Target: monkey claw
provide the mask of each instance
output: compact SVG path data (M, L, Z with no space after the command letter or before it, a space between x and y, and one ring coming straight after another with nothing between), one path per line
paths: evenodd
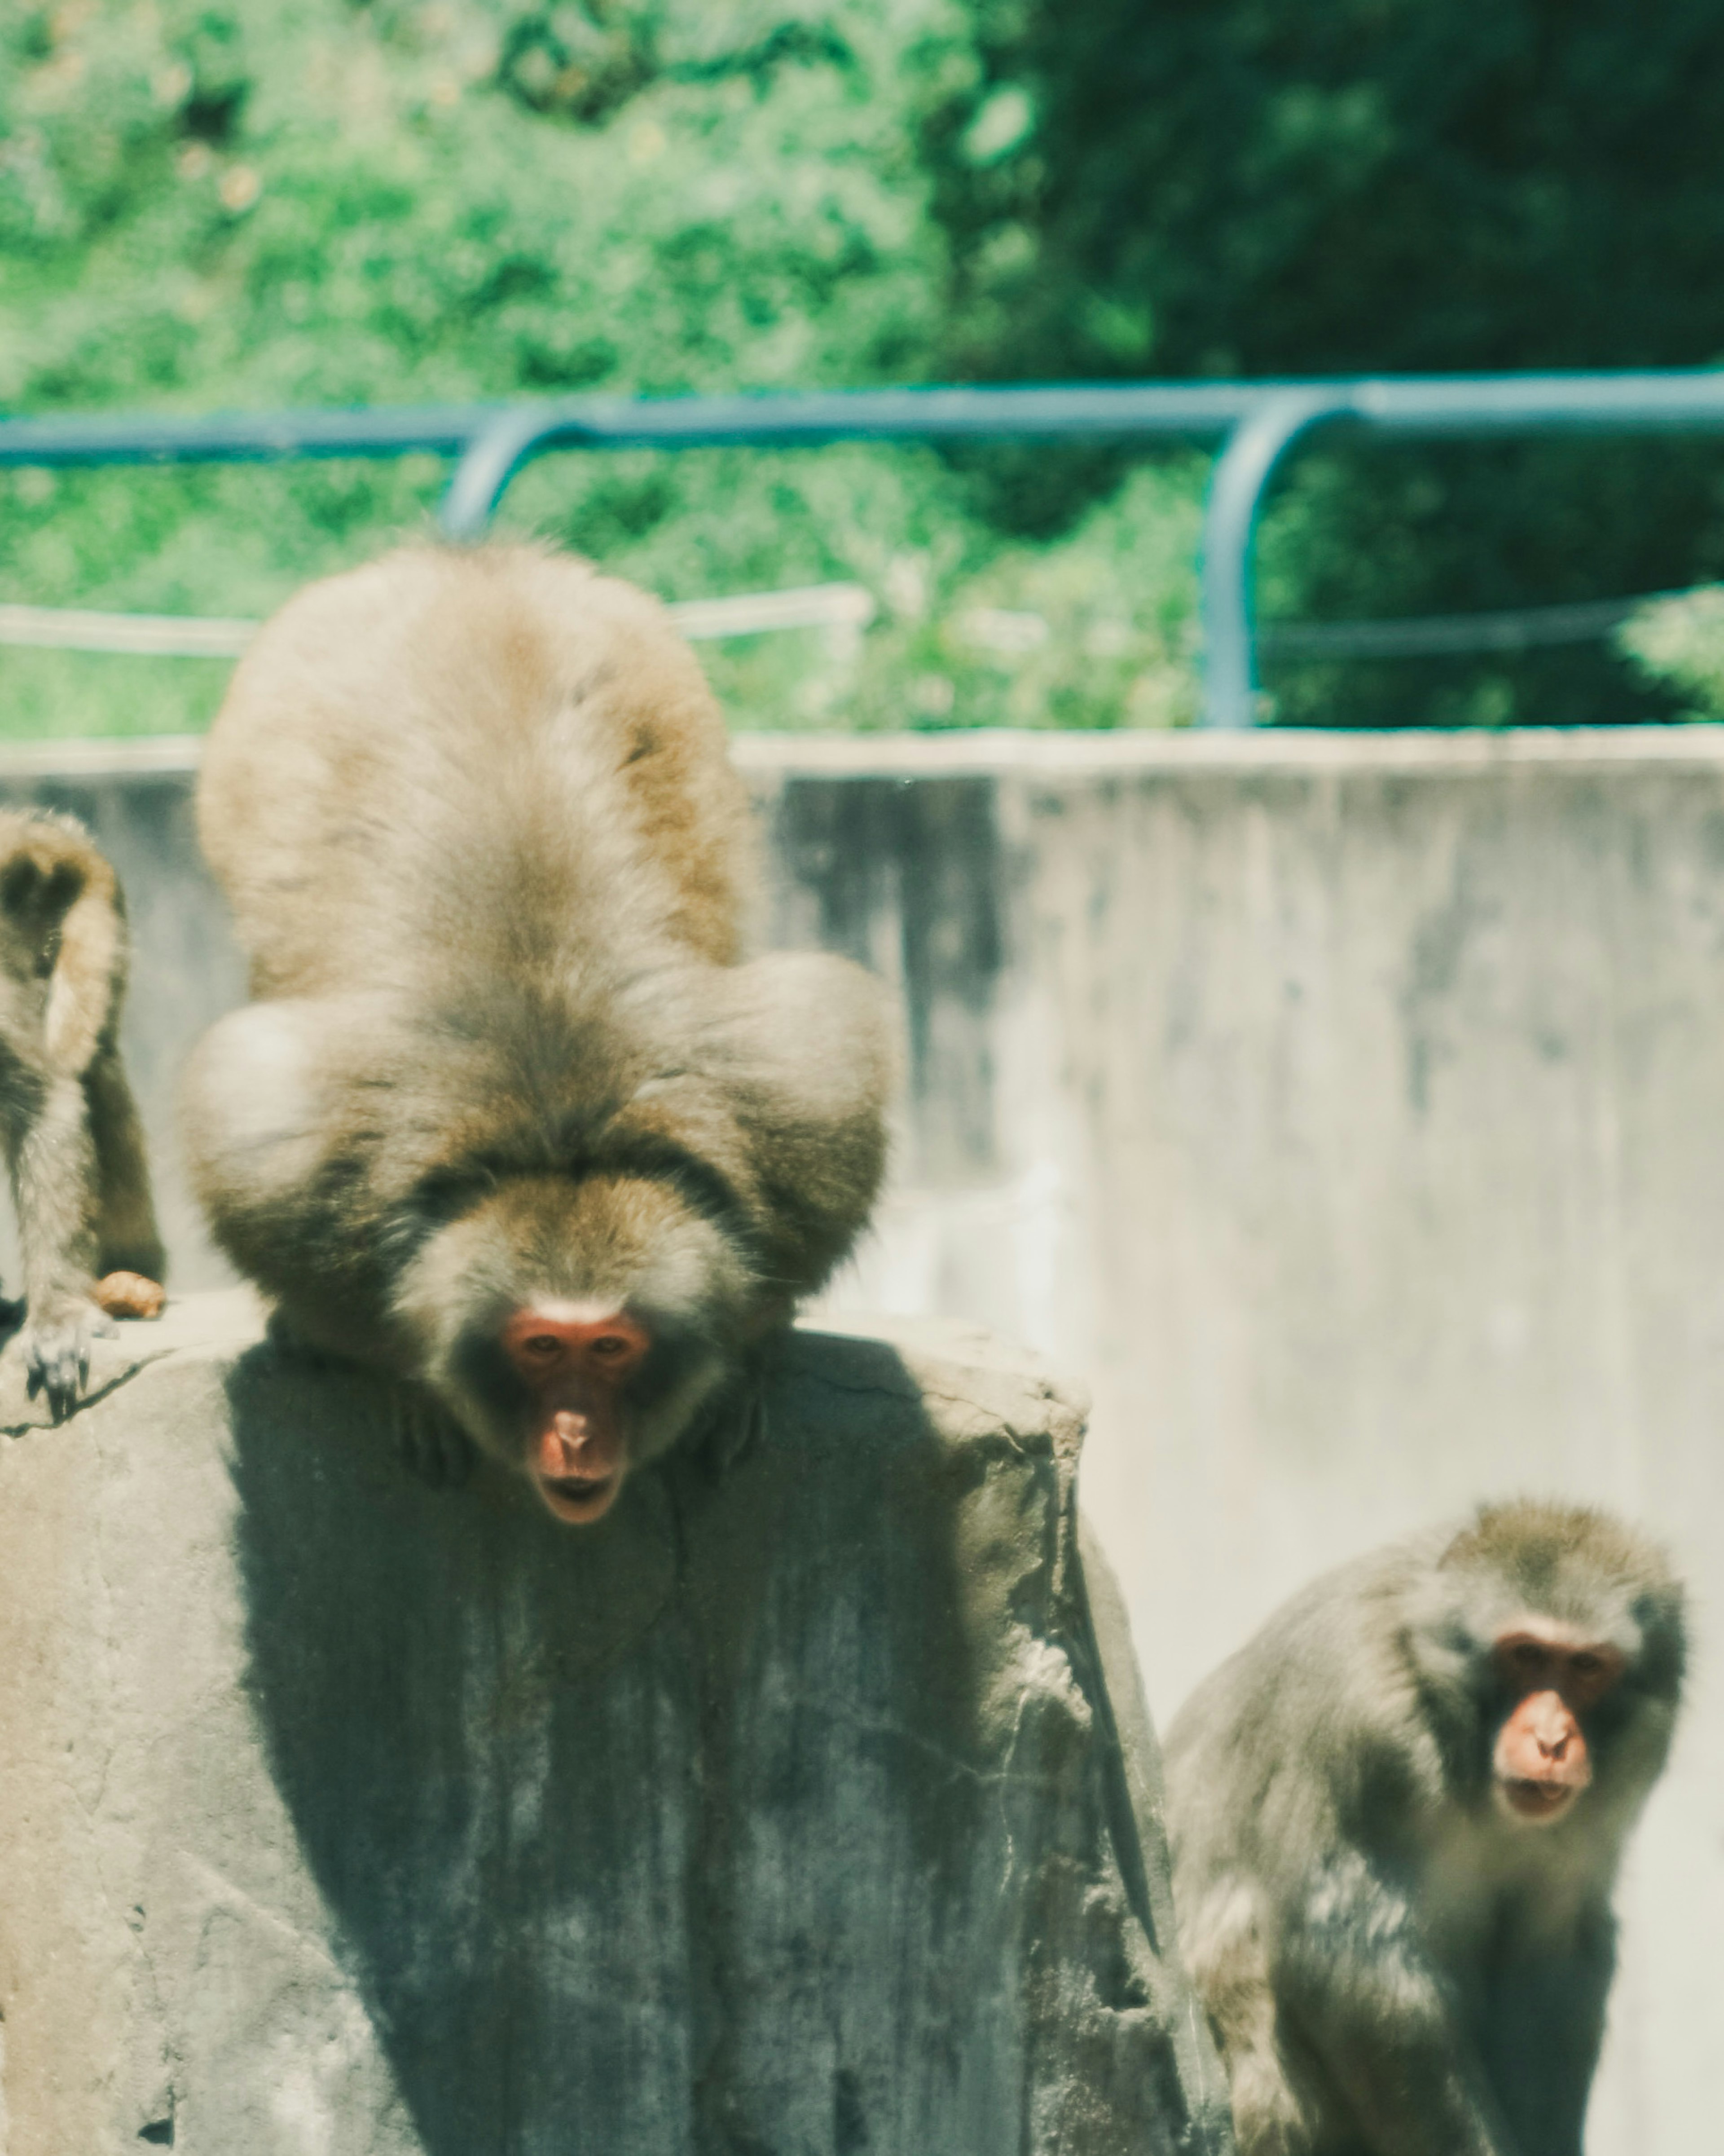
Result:
M954 2156L1227 2148L1220 2080L1172 1948L1155 1757L1116 1591L1080 1532L1074 1501L1080 1413L1041 1373L972 1336L786 1337L729 1413L629 1477L602 1522L571 1536L522 1479L481 1460L464 1491L433 1492L402 1467L392 1388L377 1377L273 1353L241 1296L192 1298L120 1343L100 1342L74 1439L27 1409L21 1368L1 1366L0 1617L0 1986L8 2156L100 2155L170 2139L181 2156L444 2156L588 2148L616 2156L692 2156L750 2148Z

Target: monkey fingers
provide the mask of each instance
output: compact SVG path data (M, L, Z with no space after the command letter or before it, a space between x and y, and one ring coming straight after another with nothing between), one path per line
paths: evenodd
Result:
M112 1337L114 1323L92 1302L79 1298L67 1302L39 1322L28 1322L22 1337L29 1399L44 1394L54 1422L63 1422L71 1414L89 1381L90 1342L94 1337Z
M716 1479L729 1472L735 1464L764 1440L766 1418L766 1378L757 1351L747 1357L743 1369L734 1380L722 1388L700 1413L688 1438L690 1447L702 1454Z
M304 1333L279 1304L271 1309L265 1322L265 1337L270 1351L282 1361L310 1372L351 1371L359 1366L351 1358L321 1345Z
M475 1447L466 1433L427 1389L404 1381L395 1389L394 1414L397 1437L404 1461L410 1471L432 1488L457 1488L467 1482L472 1469Z

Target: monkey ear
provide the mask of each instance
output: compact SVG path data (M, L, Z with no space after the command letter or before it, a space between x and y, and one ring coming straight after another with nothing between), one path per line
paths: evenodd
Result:
M112 890L91 883L73 901L64 918L49 988L44 1024L45 1048L51 1066L67 1075L80 1075L89 1066L111 1014L115 978L123 959L123 927Z

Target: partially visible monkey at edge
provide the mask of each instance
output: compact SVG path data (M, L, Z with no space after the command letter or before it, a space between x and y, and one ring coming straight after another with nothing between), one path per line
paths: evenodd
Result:
M1683 1590L1660 1552L1611 1517L1591 1510L1526 1502L1483 1507L1471 1522L1389 1547L1316 1580L1202 1686L1172 1724L1167 1743L1168 1812L1181 1944L1229 2066L1240 2156L1578 2156L1614 1966L1612 1890L1625 1838L1666 1760L1686 1661Z
M460 1478L470 1440L530 1482L559 1521L583 1525L606 1513L627 1476L727 1399L748 1354L849 1252L882 1176L890 1035L880 984L836 957L779 954L740 963L754 873L747 801L701 670L657 601L576 559L529 547L408 549L305 589L267 625L242 661L207 747L198 798L199 832L249 958L253 1000L204 1037L187 1073L185 1128L196 1183L219 1244L271 1300L290 1340L395 1374L408 1457L431 1481Z
M64 1419L87 1383L91 1336L110 1330L110 1316L156 1317L162 1308L165 1260L156 1221L141 1122L121 1060L118 1032L128 957L123 901L112 866L74 819L47 812L0 809L0 1126L17 1212L26 1302L21 1343L31 1398L44 1392L52 1414Z

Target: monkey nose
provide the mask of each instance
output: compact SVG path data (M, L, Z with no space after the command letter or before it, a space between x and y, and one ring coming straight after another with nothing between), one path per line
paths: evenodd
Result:
M585 1416L562 1409L556 1413L551 1428L545 1431L541 1444L541 1471L553 1479L602 1479L609 1473L612 1463L600 1456L603 1450Z

